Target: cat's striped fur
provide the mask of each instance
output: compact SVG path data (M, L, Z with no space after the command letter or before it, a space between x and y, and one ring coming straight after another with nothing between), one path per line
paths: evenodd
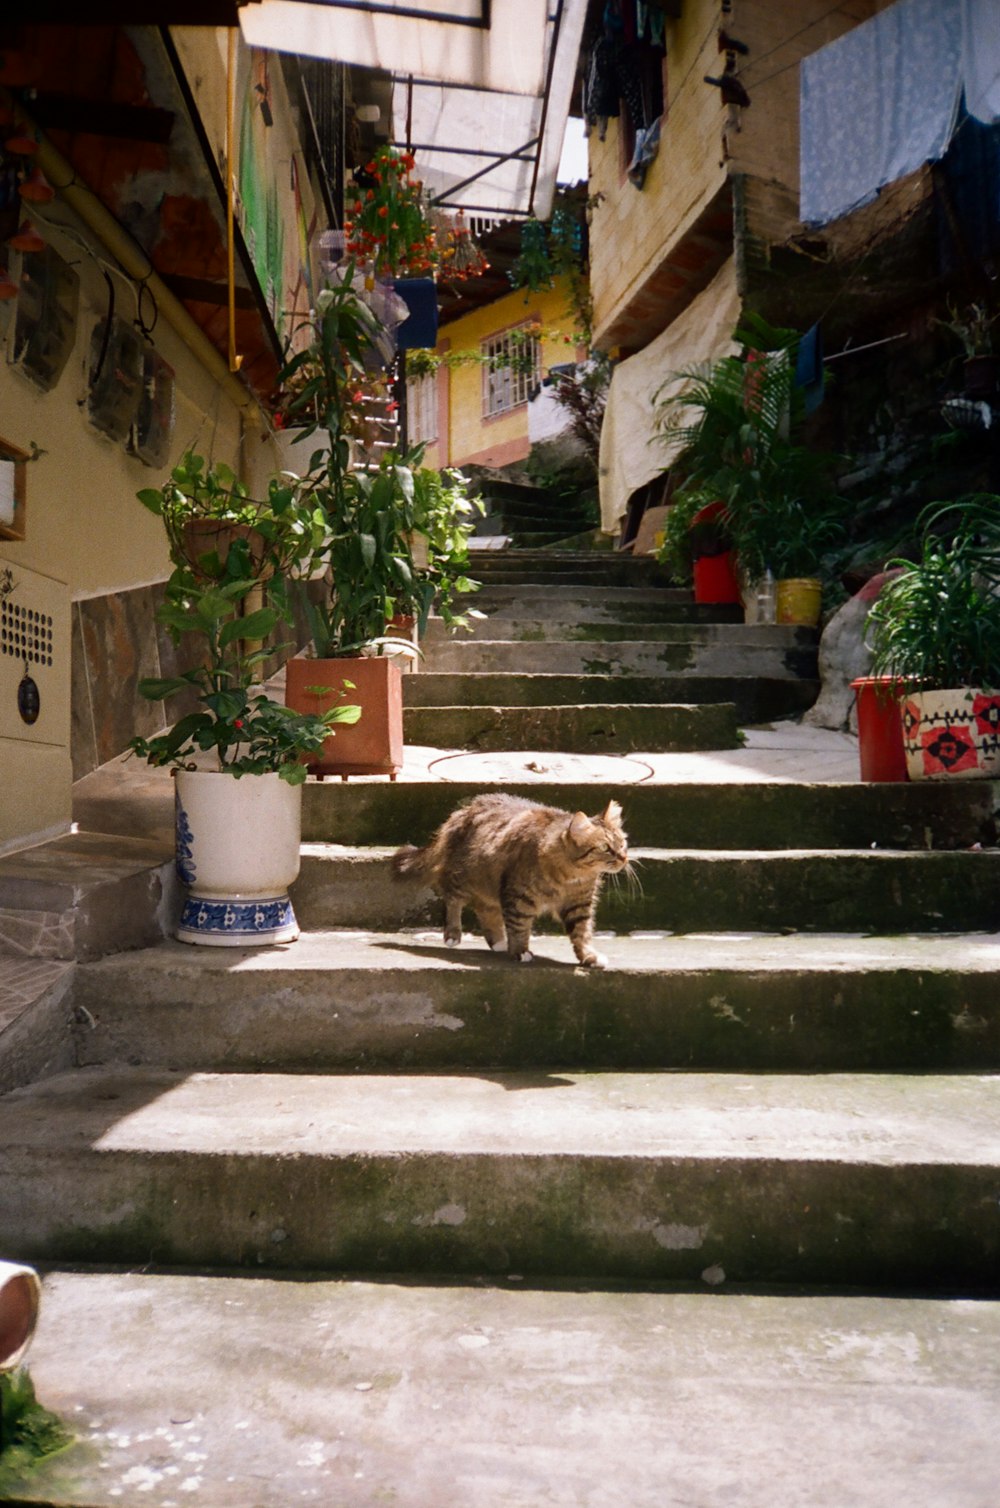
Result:
M488 945L522 962L531 961L530 938L536 917L549 913L563 923L581 965L604 967L607 960L592 947L595 906L604 876L628 868L628 848L618 803L610 800L601 816L574 814L506 793L479 795L456 809L438 829L426 847L403 846L394 856L395 873L427 881L445 902L445 942L454 945L461 941L463 907L472 906Z

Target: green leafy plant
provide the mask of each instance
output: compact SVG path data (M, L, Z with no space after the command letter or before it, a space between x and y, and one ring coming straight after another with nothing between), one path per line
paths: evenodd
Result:
M268 697L259 683L259 674L269 651L261 646L285 615L284 602L271 594L261 607L253 604L263 590L252 576L241 575L237 550L228 555L226 574L206 587L186 566L178 566L167 583L165 599L156 615L174 641L200 644L204 659L176 677L142 679L139 693L151 700L165 700L180 693L194 693L198 705L160 735L133 738L130 749L153 766L185 766L200 754L215 753L218 768L236 776L274 772L293 785L306 778L305 755L320 752L335 723L356 723L361 709L342 702L318 716L297 713Z
M470 496L468 479L458 470L421 467L414 471L413 528L427 541L427 570L422 574L425 588L430 585L431 597L446 628L467 628L475 609L461 611L457 606L456 598L478 591L480 584L466 573L470 561L468 541L475 528L475 517L485 512L481 499Z
M192 450L185 453L161 488L142 488L136 495L143 505L162 520L173 559L207 579L218 579L224 572L225 552L234 540L242 539L247 545L245 565L254 576L307 566L324 541L324 520L296 475L284 472L270 480L265 499L255 499L224 462L211 463Z
M732 535L723 513L699 521L696 516L716 501L711 495L692 486L682 487L672 496L664 521L662 543L657 552L657 558L667 569L678 585L691 584L695 559L721 554L733 547Z
M684 490L724 503L724 521L745 574L752 580L770 570L776 577L822 575L825 554L846 535L846 506L833 489L834 457L797 443L794 438L803 416L801 395L796 387L788 345L769 352L747 346L742 353L672 376L655 395L661 437L679 452L675 464L684 475ZM744 339L762 338L765 331L745 331ZM773 332L783 340L795 332Z
M883 588L868 617L868 636L873 655L872 674L901 678L911 690L963 687L1000 688L1000 496L979 493L949 503L934 503L922 512L919 522L923 532L920 557L916 561L900 558L889 560L886 568L897 572Z
M326 529L322 559L328 568L329 592L325 601L306 600L304 607L318 658L350 657L387 649L414 655L413 644L386 631L396 614L413 615L422 627L436 599L447 622L456 620L450 604L456 591L469 589L462 572L449 563L446 536L436 541L437 557L426 571L415 566L412 542L423 510L427 514L425 532L439 526L427 512L433 488L424 480L416 487L424 448L416 446L403 455L383 451L376 461L362 451L353 456L349 437L357 383L377 337L377 324L355 288L352 268L339 285L320 294L305 342L279 375L297 387L287 410L303 422L299 442L319 432L326 441L312 455L302 485Z
M9 1373L0 1374L0 1495L7 1502L9 1489L13 1498L19 1485L23 1486L25 1474L40 1461L67 1447L72 1441L72 1436L59 1417L38 1403L30 1376L26 1368L20 1367Z
M949 330L961 344L966 358L991 354L994 349L994 329L1000 317L1000 311L990 311L985 304L974 302L961 311L953 303L948 305L948 319L934 321L940 326Z

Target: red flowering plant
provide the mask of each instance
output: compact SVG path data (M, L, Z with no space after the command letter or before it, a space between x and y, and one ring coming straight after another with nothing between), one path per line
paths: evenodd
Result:
M345 220L346 252L360 264L371 264L375 277L388 278L429 275L438 259L436 232L426 201L422 182L414 178L415 160L411 153L398 151L388 146L380 146L371 160L357 173L347 195L347 216Z

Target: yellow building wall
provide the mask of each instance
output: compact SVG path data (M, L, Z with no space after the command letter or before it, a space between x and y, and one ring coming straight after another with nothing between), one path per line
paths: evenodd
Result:
M703 84L703 74L716 72L719 62L716 31L720 12L718 0L686 0L680 20L667 21L666 110L658 155L649 168L641 191L628 180L622 119L610 118L603 143L594 129L589 137L590 193L594 205L589 232L595 343L626 304L634 288L659 264L668 249L688 230L725 181L726 168L722 158L722 133L725 117L718 90Z
M474 361L465 364L441 365L438 373L439 395L439 434L437 443L427 448L426 465L433 466L477 464L501 467L524 459L529 451L527 403L522 404L507 413L489 418L483 418L483 366ZM540 291L517 290L444 326L437 354L478 353L484 340L530 321L541 325L542 369L572 360L583 354L571 339L578 323L569 307L569 289L564 279L558 279L552 289Z

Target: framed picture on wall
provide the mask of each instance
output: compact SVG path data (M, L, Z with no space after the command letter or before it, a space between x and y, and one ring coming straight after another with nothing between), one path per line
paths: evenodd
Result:
M27 475L28 454L0 437L0 539L22 540L26 537Z

